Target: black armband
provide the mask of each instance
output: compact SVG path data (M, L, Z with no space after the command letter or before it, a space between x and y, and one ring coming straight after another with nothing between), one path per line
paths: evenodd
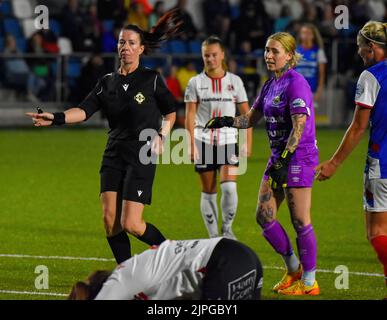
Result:
M63 112L55 112L57 113L53 113L54 117L53 121L52 122L53 125L64 125L66 123L65 120L65 113Z

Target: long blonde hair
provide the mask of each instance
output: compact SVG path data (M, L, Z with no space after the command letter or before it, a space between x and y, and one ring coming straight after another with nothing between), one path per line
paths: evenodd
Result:
M290 67L295 67L300 59L302 58L302 55L296 52L296 41L294 37L289 33L285 32L277 32L268 37L268 40L275 40L279 42L280 42L286 53L290 53L292 56L291 60L289 62Z
M358 37L359 41L363 44L367 44L370 42L372 42L384 49L387 53L387 23L384 23L376 21L368 21L362 28L358 33Z

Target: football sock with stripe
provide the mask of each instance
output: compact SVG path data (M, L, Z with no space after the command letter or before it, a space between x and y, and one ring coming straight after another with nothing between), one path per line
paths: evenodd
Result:
M110 237L106 237L112 252L116 260L117 264L119 264L123 262L131 257L131 246L129 238L126 232L122 231L116 235Z
M227 181L220 184L222 194L221 198L222 220L222 225L224 230L231 228L236 213L238 201L237 189L237 185L235 181Z
M217 197L217 193L215 193L211 194L202 192L201 195L201 199L200 203L201 213L206 227L210 237L216 237L219 235L218 230L218 214Z
M162 234L159 229L150 223L146 223L146 228L143 234L143 235L136 237L141 241L151 246L154 245L159 245L166 240L166 239Z
M371 243L373 247L377 254L379 260L383 266L384 268L385 282L387 287L387 235L381 235L374 237L371 241Z
M317 243L315 235L313 228L311 224L296 229L297 235L297 245L301 264L303 268L303 272L302 279L307 286L313 286L315 279L315 274L317 255Z
M299 266L299 261L295 254L294 255L293 249L288 236L286 232L278 221L274 219L274 221L267 223L263 226L263 235L277 253L281 254L282 257L286 265L288 272L294 272L298 270Z

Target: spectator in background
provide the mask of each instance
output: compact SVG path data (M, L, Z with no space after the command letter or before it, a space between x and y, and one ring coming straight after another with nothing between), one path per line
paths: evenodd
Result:
M230 25L231 8L230 5L229 0L204 0L202 4L202 12L203 12L206 29L207 34L211 35L212 34L219 36L222 40L226 39Z
M177 116L176 120L176 124L180 127L184 127L185 123L185 106L183 96L183 92L181 88L180 83L177 77L177 73L178 69L176 65L171 65L169 71L165 80L167 87L174 97L177 103L176 106L177 106L176 115Z
M197 75L197 71L193 62L194 61L191 61L187 60L185 65L181 67L177 70L176 76L180 84L181 90L185 91L189 81L191 78Z
M127 14L127 10L125 8L124 4L124 0L97 0L97 6L98 18L101 20L113 20L119 23L123 23L126 18Z
M117 44L119 36L120 30L121 32L122 27L121 23L116 21L113 27L113 31L105 31L102 35L102 51L107 53L112 52L116 52L117 48Z
M292 20L291 17L290 8L286 5L285 4L282 8L280 17L274 21L274 32L276 32L285 31Z
M37 57L31 58L27 60L30 69L33 74L38 78L42 79L44 83L43 92L41 92L39 98L42 98L44 100L48 100L53 98L54 90L53 80L52 75L50 70L50 66L53 61L52 59L48 59L44 57L38 57L48 53L58 53L59 51L58 45L54 42L50 42L45 39L45 36L50 37L51 35L50 30L40 30L42 31L35 32L30 38L27 45L27 53L34 53Z
M172 9L178 9L180 13L181 17L181 19L183 22L181 32L178 37L183 40L191 40L196 38L200 35L197 28L194 24L193 20L190 14L186 9L187 4L187 0L178 0L176 6Z
M153 11L154 9L151 4L150 4L148 0L133 0L133 2L137 2L137 3L142 5L143 9L143 11L147 17L149 17ZM156 20L155 22L157 22ZM151 26L153 26L152 24Z
M45 81L41 78L36 76L30 69L24 58L18 57L19 53L20 53L16 45L16 40L12 35L8 34L5 40L5 46L4 53L13 56L4 58L4 78L6 87L13 89L20 90L26 90L27 94L27 100L34 102L39 102L37 96L42 88L45 86Z
M95 86L95 85L102 76L106 74L106 69L104 64L104 60L102 58L99 54L93 54L88 61L82 68L80 76L78 82L78 97L77 101L82 101L87 95Z
M154 5L152 13L149 16L149 27L154 26L157 21L165 12L165 6L164 1L156 1Z
M68 0L62 11L61 22L62 22L63 36L68 38L71 40L72 46L74 51L82 51L83 47L82 28L82 17L79 8L78 4L78 0Z
M315 25L307 23L302 25L298 34L297 41L298 43L296 51L302 55L302 58L295 68L296 71L303 75L311 87L314 97L314 107L317 108L322 96L325 84L327 59L325 54L323 41L319 31L318 30Z
M130 6L129 12L127 18L127 23L130 24L136 25L142 29L143 30L148 30L149 27L148 18L145 12L143 3L141 3L137 1L133 1Z
M83 18L82 28L83 42L83 47L84 51L92 52L100 50L101 46L101 38L103 31L103 26L101 22L98 17L97 5L95 3L91 3L88 7L87 11Z
M241 13L239 17L232 21L230 29L231 33L230 43L233 49L238 48L243 41L249 41L252 46L252 50L264 48L267 36L269 35L272 29L272 21L269 19L262 1L251 1L244 0L241 4Z

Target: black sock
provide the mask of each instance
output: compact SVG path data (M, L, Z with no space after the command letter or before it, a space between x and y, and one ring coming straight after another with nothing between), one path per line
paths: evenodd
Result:
M123 262L131 257L131 246L129 238L125 231L123 231L119 233L118 234L111 237L107 237L107 240L109 244L118 265L119 264Z
M140 240L151 246L154 245L160 245L163 241L167 240L165 238L159 230L153 225L149 223L146 223L146 228L144 233L142 236L136 237Z

